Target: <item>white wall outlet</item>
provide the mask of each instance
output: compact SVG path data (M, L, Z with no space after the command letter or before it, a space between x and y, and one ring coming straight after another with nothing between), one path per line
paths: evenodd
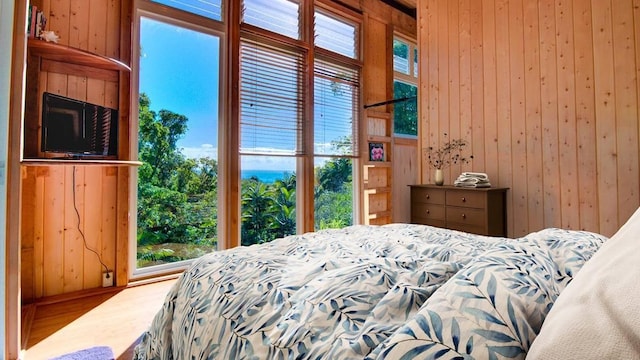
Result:
M114 283L114 279L113 272L111 271L107 272L104 272L103 275L103 279L102 286L105 287L112 287Z

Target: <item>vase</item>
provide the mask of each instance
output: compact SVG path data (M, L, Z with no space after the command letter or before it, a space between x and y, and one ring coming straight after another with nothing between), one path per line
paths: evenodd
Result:
M443 170L441 169L436 169L435 172L434 177L434 181L435 185L442 186L444 183L444 177Z

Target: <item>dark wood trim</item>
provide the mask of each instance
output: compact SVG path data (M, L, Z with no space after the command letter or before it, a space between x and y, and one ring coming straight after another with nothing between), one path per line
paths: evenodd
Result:
M404 13L410 16L414 19L418 18L417 17L417 13L416 9L413 9L405 5L393 0L378 0ZM420 1L422 0L418 0L416 1Z

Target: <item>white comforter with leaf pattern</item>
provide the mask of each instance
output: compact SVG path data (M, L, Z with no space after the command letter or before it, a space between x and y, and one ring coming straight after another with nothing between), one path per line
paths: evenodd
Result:
M165 303L135 350L134 359L380 359L447 358L524 358L554 301L574 275L607 238L588 232L548 229L517 239L491 238L419 225L393 224L382 226L354 226L339 230L329 230L288 237L264 244L213 253L198 259L181 277L167 296Z

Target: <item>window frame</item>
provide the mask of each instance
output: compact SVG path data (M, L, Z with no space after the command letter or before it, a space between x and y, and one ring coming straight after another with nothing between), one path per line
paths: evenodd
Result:
M139 108L138 104L139 90L140 58L141 53L140 43L141 21L143 17L218 37L220 41L219 58L219 80L218 119L219 135L224 126L226 97L224 89L227 79L225 75L227 52L226 48L227 38L226 29L224 23L149 0L136 0L132 16L133 27L132 32L132 47L130 115L129 127L131 136L136 141L130 141L129 150L133 160L138 160L138 144L137 137L139 126L138 118ZM184 271L194 259L152 266L138 269L136 256L137 250L137 191L138 177L137 170L131 172L129 184L129 205L130 213L133 212L129 218L128 276L130 281L145 279ZM218 245L219 249L224 249L226 244L219 240ZM223 20L227 0L222 0L223 12ZM218 202L218 212L220 215L221 202L219 197ZM219 221L218 226L218 238L221 224ZM219 175L223 168L219 167Z
M297 160L296 173L297 182L296 195L296 226L298 234L314 230L314 202L313 194L315 177L314 172L314 160L315 156L313 135L314 127L314 68L315 58L319 56L327 60L358 67L361 80L362 68L362 49L360 45L362 41L362 16L337 4L321 1L307 1L301 0L300 23L300 29L301 35L299 40L295 39L246 23L240 23L240 37L263 37L274 43L279 43L283 46L297 47L301 51L307 51L307 71L305 75L307 89L303 117L305 121L303 125L304 149L302 155L294 156ZM315 33L314 19L316 10L325 15L353 25L356 31L354 42L354 51L355 59L326 49L316 47L313 41ZM352 156L354 166L353 183L356 188L360 184L359 167L359 158L360 152L358 147ZM358 118L354 120L355 125L354 138L360 137L359 128L362 116L362 90L358 95ZM360 223L360 201L358 191L354 191L354 198L353 209L354 223Z
M408 74L403 73L395 70L395 64L392 64L393 72L393 78L392 89L395 88L395 83L396 81L416 87L416 94L419 90L419 72L416 68L417 63L416 54L419 50L417 46L417 41L397 32L395 32L393 36L394 41L400 41L408 45ZM393 136L401 138L416 139L418 138L419 132L415 135L397 133L395 129L395 108L394 106L393 131ZM416 129L418 129L419 125L418 113L416 111ZM393 51L393 45L392 47L392 53ZM392 57L393 59L393 52Z
M363 115L362 74L363 63L362 59L363 15L341 4L328 0L300 0L300 39L295 39L248 24L240 24L241 2L232 0L222 0L222 22L148 0L135 0L132 16L132 57L130 127L137 135L138 123L140 16L214 35L220 38L220 71L218 153L218 251L240 245L241 212L240 169L241 154L238 147L240 138L236 138L240 125L238 79L234 72L239 70L240 62L239 53L241 36L263 37L275 44L297 48L306 52L307 66L305 85L310 89L306 94L303 117L307 123L303 135L306 150L303 155L296 156L296 233L314 232L314 161L315 157L313 135L314 98L313 86L315 57L359 68L360 89L358 93L358 114L354 128L354 136L359 138ZM315 10L356 27L354 59L313 45ZM137 270L135 259L137 240L137 217L132 215L129 219L129 259L128 268L129 280L140 280L183 271L192 260ZM357 148L352 156L353 164L353 224L362 223L361 208L361 149ZM137 209L137 171L132 171L129 183L129 209ZM129 145L131 154L137 158L137 142L132 140Z

